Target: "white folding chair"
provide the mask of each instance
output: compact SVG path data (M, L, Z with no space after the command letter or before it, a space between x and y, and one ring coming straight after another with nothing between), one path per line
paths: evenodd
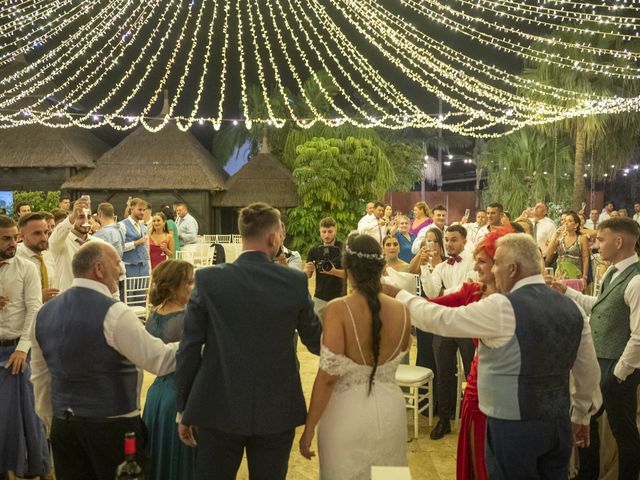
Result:
M413 410L414 438L418 438L419 424L419 414L428 408L429 412L429 425L431 426L433 422L433 383L434 375L432 370L425 367L400 364L396 372L396 382L400 387L409 387L409 392L404 394L406 401L406 408ZM426 401L421 408L420 403ZM423 393L419 392L423 389Z
M147 299L149 286L150 276L141 276L139 277L125 277L124 286L124 303L127 304L142 321L146 321L147 311Z
M197 266L204 266L211 265L210 261L212 255L210 250L214 250L209 243L200 243L196 245L194 252L194 259L193 264Z
M209 244L217 242L217 235L211 234L206 234L208 235L203 235L204 242Z
M175 253L175 259L187 261L193 265L195 264L195 252L191 250L181 250Z
M217 243L231 243L232 241L232 236L230 235L225 235L217 235Z
M232 235L232 242L236 244L240 244L242 242L242 238L241 235L234 235L236 234Z

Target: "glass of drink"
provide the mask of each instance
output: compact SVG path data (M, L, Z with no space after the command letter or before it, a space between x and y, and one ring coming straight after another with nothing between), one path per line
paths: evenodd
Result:
M90 201L90 196L88 195L83 195L79 198L86 201L88 205L89 208L83 208L83 212L85 216L85 221L82 226L85 227L91 227L91 225L89 221L89 218L91 214Z

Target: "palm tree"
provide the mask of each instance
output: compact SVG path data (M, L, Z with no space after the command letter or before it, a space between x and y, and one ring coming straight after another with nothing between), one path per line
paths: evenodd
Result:
M552 201L559 203L570 198L571 186L570 174L573 152L565 138L557 139L548 136L538 130L531 128L524 128L516 132L487 142L486 149L480 158L479 167L488 171L488 186L484 193L485 203L499 202L512 212L518 214L525 208L540 200Z
M569 135L572 139L575 149L574 156L572 207L577 210L585 197L584 166L586 158L591 157L601 172L605 164L622 165L636 147L638 134L640 134L640 116L636 113L622 113L620 114L594 115L567 119L556 123L539 127L544 133L551 134ZM571 91L596 95L630 97L637 96L640 91L640 83L636 80L621 80L612 76L598 75L560 67L546 63L534 63L528 62L522 76L536 81ZM636 41L622 42L619 37L592 35L587 39L578 34L567 32L554 32L554 36L571 43L589 43L597 47L620 51L626 50L636 52L640 51L640 42ZM632 62L620 56L599 57L575 50L568 51L561 47L539 43L533 47L573 59L579 59L619 66L633 66ZM575 106L576 100L566 100L562 106L568 108ZM543 95L535 99L555 103L559 102Z

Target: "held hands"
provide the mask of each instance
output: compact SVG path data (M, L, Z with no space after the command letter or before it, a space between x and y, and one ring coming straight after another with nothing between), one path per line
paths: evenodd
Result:
M11 374L14 375L24 372L26 365L26 360L27 354L24 352L16 350L11 355L7 361L4 369L11 369Z
M316 455L315 452L311 450L311 446L315 433L314 429L310 429L306 427L300 439L299 444L300 451L301 455L309 460Z
M59 294L59 290L54 288L46 288L48 289L43 289L42 294L42 299L43 303L45 303L53 298Z
M180 440L186 445L193 448L197 447L197 442L194 435L194 427L190 425L184 425L181 421L178 425L178 432Z

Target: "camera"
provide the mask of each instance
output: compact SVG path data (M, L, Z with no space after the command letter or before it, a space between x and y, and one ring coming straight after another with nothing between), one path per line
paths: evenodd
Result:
M330 246L322 245L318 248L322 258L316 261L316 268L318 271L329 272L334 268L335 264L339 262L341 254L340 248L335 246Z

